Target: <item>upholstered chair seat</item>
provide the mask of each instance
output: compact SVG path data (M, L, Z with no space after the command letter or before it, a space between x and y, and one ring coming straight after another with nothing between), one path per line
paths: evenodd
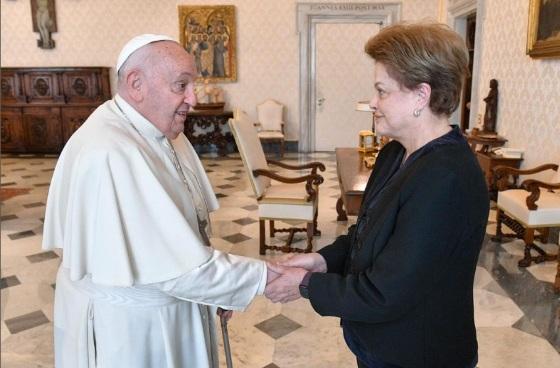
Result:
M312 240L314 235L319 235L317 224L319 186L323 181L317 170L325 171L323 163L315 162L296 166L269 160L267 161L254 124L246 113L238 110L230 120L229 125L234 137L258 204L260 249L260 254L264 254L267 249L278 250L289 252L310 252L312 248ZM265 223L268 219L270 226L270 236L274 237L276 232L288 232L289 236L285 246L279 247L265 244ZM307 245L305 249L290 247L294 234L299 231L307 231ZM269 165L273 165L298 172L307 171L304 176L285 177L269 169ZM303 222L307 224L306 228L296 228L278 229L273 225L276 219L290 224Z

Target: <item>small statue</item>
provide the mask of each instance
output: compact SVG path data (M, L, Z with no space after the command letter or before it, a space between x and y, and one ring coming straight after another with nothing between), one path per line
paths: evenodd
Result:
M224 92L222 88L218 87L214 87L211 93L211 99L212 103L220 103L224 102Z
M201 104L205 104L210 102L210 98L208 94L206 93L204 85L196 85L194 89L194 93L195 93L197 99L197 103Z
M495 79L490 79L490 91L487 97L482 100L486 102L486 107L484 116L483 131L485 133L496 133L497 112L498 100L498 81Z
M194 92L196 96L198 104L223 103L224 101L224 92L222 88L213 85L206 79L203 85L195 85Z

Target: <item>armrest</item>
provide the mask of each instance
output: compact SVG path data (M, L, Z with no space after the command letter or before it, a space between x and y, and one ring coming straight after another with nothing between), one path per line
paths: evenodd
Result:
M558 165L554 164L546 164L530 169L523 170L501 165L499 165L493 168L494 179L497 184L498 190L501 191L508 189L514 188L516 187L515 183L517 176L522 175L529 175L552 169L553 170L558 170ZM510 175L514 177L512 184L508 180Z
M321 171L325 171L325 167L323 163L319 162L312 162L301 165L290 165L282 162L271 160L267 160L267 164L273 165L292 170L311 169L312 169L312 174L316 174L318 168Z
M319 186L324 180L322 176L314 173L307 175L299 177L295 177L291 178L282 176L276 173L269 170L261 169L257 169L252 172L255 177L261 176L265 176L277 181L284 183L292 184L306 182L306 191L309 195L307 201L310 201L314 199L317 193L314 186Z
M511 175L528 175L538 173L550 169L554 170L558 170L558 165L554 164L545 164L531 169L527 169L523 170L510 167L501 165L496 166L493 170L495 174L500 173Z
M540 195L540 189L542 188L550 190L560 189L560 183L548 183L532 179L527 179L521 183L521 186L531 194L526 198L526 203L529 210L536 210L538 207L535 202L539 199Z

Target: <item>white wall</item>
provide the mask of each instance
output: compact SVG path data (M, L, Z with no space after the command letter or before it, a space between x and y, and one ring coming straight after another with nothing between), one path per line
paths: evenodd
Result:
M287 105L287 139L297 140L299 135L298 74L299 57L298 50L298 35L296 31L296 5L298 1L292 0L193 0L189 1L163 0L56 0L58 33L52 34L57 46L52 50L43 50L36 46L37 33L32 32L30 0L1 0L1 66L113 66L121 48L128 39L140 33L163 33L178 38L179 33L177 4L232 4L236 6L237 20L237 54L238 82L224 84L228 108L239 107L251 115L256 116L255 106L267 98L273 98ZM438 18L439 0L403 0L403 19ZM327 0L322 2L348 3L353 1L344 0ZM355 1L353 2L366 3L397 2L395 1L370 1ZM348 78L348 83L352 83L353 78Z
M526 48L529 0L485 0L485 17L483 21L483 46L481 58L478 114L484 115L485 103L481 100L488 95L490 79L497 79L499 83L499 94L497 132L509 140L506 146L524 148L526 152L522 167L527 168L550 162L560 163L560 57L553 59L534 59L526 55Z

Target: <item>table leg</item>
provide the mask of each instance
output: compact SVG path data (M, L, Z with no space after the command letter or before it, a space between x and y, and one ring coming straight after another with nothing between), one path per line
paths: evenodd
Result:
M338 198L336 205L337 215L338 213L337 220L338 221L346 221L348 220L346 212L343 207L343 201L341 196L340 198Z

